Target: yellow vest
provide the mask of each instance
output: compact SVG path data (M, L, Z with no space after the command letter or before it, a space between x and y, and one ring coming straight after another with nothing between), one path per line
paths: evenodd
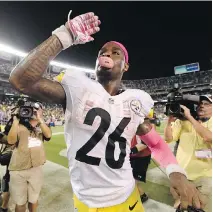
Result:
M189 181L190 180L195 180L201 177L212 177L212 159L202 159L195 157L195 151L197 150L206 149L210 149L211 147L210 145L205 142L201 136L197 133L192 125L189 121L184 121L176 120L172 127L173 131L173 141L177 141L178 140L180 141L176 156L177 160L182 168L184 168L187 173ZM210 118L207 122L201 123L204 127L212 131L212 118Z

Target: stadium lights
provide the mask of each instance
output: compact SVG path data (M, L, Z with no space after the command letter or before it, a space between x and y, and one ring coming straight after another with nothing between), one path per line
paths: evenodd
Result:
M7 46L3 44L0 43L0 51L8 53L13 54L20 57L25 57L27 54L23 52L17 50L9 46Z
M69 69L73 69L86 72L95 73L95 70L82 67L75 66L68 64L63 63L55 61L51 61L50 64L51 65L56 66L62 68ZM12 54L23 58L24 57L28 54L21 51L14 49L14 48L0 43L0 52L4 52Z
M67 64L55 61L51 61L50 64L51 65L67 69L77 69L77 70L86 72L95 73L95 70L81 67L79 67Z

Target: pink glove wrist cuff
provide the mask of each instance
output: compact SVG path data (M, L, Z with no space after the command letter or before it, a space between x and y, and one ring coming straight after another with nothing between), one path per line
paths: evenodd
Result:
M56 35L60 41L63 47L63 51L64 50L70 47L73 43L73 41L69 31L68 30L68 29L63 25L61 26L52 32L52 35Z
M170 174L176 172L180 173L186 176L187 178L187 174L184 169L182 169L179 165L175 164L169 164L166 168L166 173L169 179Z

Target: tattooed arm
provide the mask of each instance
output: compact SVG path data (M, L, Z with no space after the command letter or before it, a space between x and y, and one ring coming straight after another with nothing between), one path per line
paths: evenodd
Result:
M36 48L30 52L28 56L23 59L14 69L11 74L9 78L9 82L13 85L13 87L19 91L36 99L47 102L64 104L66 100L65 92L63 88L59 83L43 78L42 77L49 65L49 62L57 56L62 50L62 45L57 37L53 35Z
M52 60L63 50L70 47L72 45L83 44L95 40L91 36L100 30L99 25L100 25L100 21L94 13L90 12L76 17L70 20L65 24L53 31L53 36L52 36L35 49L15 67L10 76L9 81L17 90L32 97L46 102L57 103L64 105L66 99L64 90L62 86L58 82L54 82L50 80L41 77L45 71L48 67L50 61Z

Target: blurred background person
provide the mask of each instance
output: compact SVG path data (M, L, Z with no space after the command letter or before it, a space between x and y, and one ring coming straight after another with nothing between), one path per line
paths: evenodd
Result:
M142 182L146 183L146 175L151 159L151 152L149 148L146 145L140 138L139 136L135 135L132 140L131 145L131 151L130 160L132 168L134 179L135 177L136 182L140 195L140 196L142 203L146 202L148 200L148 196L144 191L142 187L140 182ZM152 127L157 128L155 127L160 125L160 121L157 117L155 112L154 114L154 110L153 108L150 112L146 121L150 121L152 123Z
M146 182L146 175L151 158L151 152L147 146L141 141L140 137L136 135L132 140L131 145L132 145L131 150L130 160L132 168L134 179L135 177L136 182L140 195L140 196L142 203L146 202L148 200L148 196L147 195L144 191L140 183L141 182Z
M4 126L4 131L0 133L0 142L1 146L0 153L0 163L2 166L6 166L6 171L1 181L1 189L2 195L1 193L2 199L2 203L0 208L0 212L7 212L8 210L8 205L10 196L9 189L10 175L8 167L12 156L12 152L15 146L13 145L9 145L7 142L7 136L11 128L13 122L12 117L6 124L5 128Z
M16 114L13 117L13 123L8 135L7 139L9 144L15 144L15 148L13 152L9 167L10 175L10 193L12 199L16 205L15 210L17 212L26 212L26 204L28 201L28 208L30 212L34 212L37 210L38 200L42 185L43 181L43 176L42 165L46 162L46 158L43 143L44 140L50 140L51 136L51 132L50 128L46 125L43 119L43 115L42 104L36 103L33 109L33 115L26 123L26 120L23 121L21 115L18 116L21 119L18 119Z
M178 141L179 139L179 144L176 157L181 167L184 168L188 175L188 179L192 181L197 187L203 195L206 203L205 212L212 212L212 194L211 190L212 186L212 155L211 157L212 149L212 99L208 96L200 96L200 101L197 108L197 118L195 119L191 114L189 109L185 106L181 106L182 110L183 109L186 120L181 120L171 116L168 119L167 125L165 129L165 139L167 142ZM176 208L179 204L178 198L175 205Z

